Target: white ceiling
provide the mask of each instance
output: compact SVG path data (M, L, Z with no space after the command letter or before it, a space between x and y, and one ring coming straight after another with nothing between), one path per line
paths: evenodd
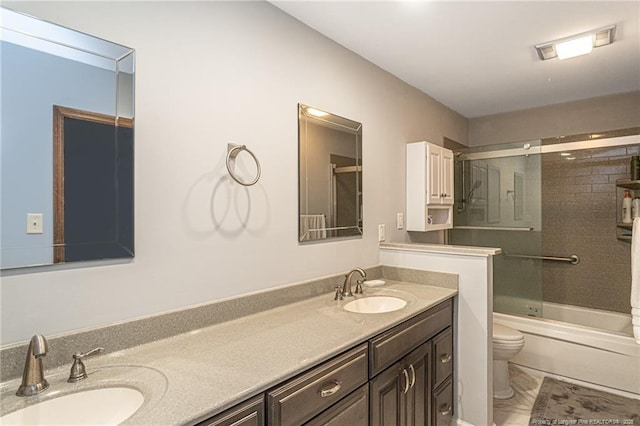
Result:
M429 95L467 118L471 118L606 95L640 90L640 1L613 2L609 1L530 1L475 1L469 2L447 1L415 1L271 1L274 5L333 40ZM562 60L539 61L534 45L607 26L617 23L616 38L612 45L595 49L591 55Z

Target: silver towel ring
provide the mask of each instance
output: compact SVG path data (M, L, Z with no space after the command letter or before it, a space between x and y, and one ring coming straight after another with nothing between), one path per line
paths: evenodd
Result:
M244 186L251 186L258 182L261 175L261 167L259 162L257 158L252 151L248 149L245 145L240 145L228 143L228 150L226 160L226 166L229 173L232 178L238 183ZM231 167L231 160L237 157L241 151L246 151L254 160L256 164L257 169L257 173L254 179L250 182L245 182L237 178L234 174Z

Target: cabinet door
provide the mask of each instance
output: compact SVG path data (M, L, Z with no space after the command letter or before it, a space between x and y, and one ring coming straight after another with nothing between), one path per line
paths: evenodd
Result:
M408 355L405 359L405 367L409 374L409 390L406 395L407 403L407 417L405 425L410 426L426 426L430 424L431 412L431 353L431 342L426 342Z
M264 399L263 394L259 396L254 398L215 416L215 417L198 424L197 426L265 426L265 418Z
M426 155L427 167L427 204L442 204L441 179L442 149L438 146L427 143Z
M434 426L449 426L451 423L453 412L453 388L451 379L449 379L440 389L435 392L434 397L434 420L433 422Z
M442 204L450 205L454 205L454 156L453 151L446 149L442 149L441 159L442 157L441 168L441 180Z
M306 426L369 426L369 388L367 384L360 388L331 407L304 425Z
M371 426L430 426L431 412L431 342L426 342L410 353L400 361L377 376L371 382Z
M433 339L434 354L433 359L434 369L434 388L438 387L452 374L453 368L453 338L451 328L441 332L441 333Z
M404 391L408 386L409 377L403 372L406 371L402 361L393 365L378 375L370 381L370 426L405 426L406 414L406 400Z

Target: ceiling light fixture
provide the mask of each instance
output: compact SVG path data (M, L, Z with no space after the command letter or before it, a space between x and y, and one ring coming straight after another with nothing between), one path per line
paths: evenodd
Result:
M540 44L535 46L539 57L542 60L557 58L561 60L591 53L594 48L604 46L613 43L615 35L616 25L610 26L568 37L558 40Z

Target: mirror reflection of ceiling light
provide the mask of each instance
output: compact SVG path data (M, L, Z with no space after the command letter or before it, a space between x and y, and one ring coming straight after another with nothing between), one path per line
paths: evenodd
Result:
M323 117L328 115L328 113L317 109L308 107L307 110L306 108L308 114L318 117Z
M613 43L615 35L616 26L613 25L588 32L549 42L540 44L535 46L539 57L542 60L557 58L561 60L592 53L593 48L604 46Z

